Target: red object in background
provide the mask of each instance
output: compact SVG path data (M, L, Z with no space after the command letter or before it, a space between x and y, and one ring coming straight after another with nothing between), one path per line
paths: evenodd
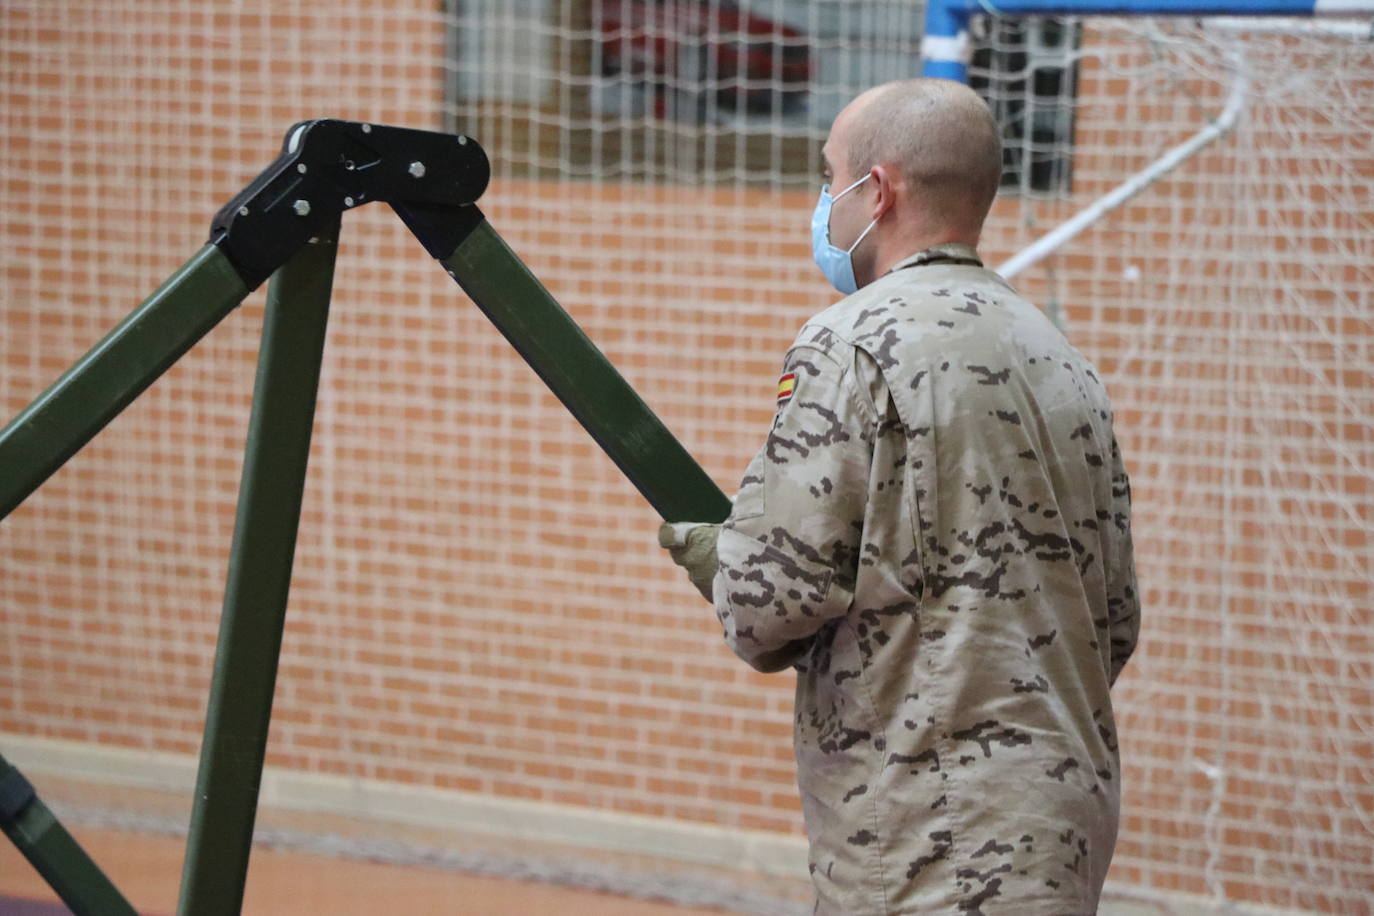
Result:
M768 113L778 104L785 113L795 111L804 106L813 72L813 61L805 32L747 12L729 0L600 0L601 76L632 76L655 93L655 115L664 117L668 92L693 95L699 102L711 94L720 108L740 112ZM699 120L703 113L698 106L693 112Z

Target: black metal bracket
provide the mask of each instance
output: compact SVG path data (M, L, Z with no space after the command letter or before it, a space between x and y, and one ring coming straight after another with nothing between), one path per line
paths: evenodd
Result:
M342 212L375 200L389 202L436 258L447 257L463 238L462 226L475 227L483 218L474 204L488 186L491 165L480 144L466 136L330 119L297 122L286 134L281 155L214 216L209 241L223 252L250 289L257 287L305 243ZM464 215L455 232L455 209Z

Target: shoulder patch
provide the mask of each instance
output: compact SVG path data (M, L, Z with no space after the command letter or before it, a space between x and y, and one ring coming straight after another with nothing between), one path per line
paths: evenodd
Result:
M797 381L796 373L786 373L779 379L777 393L777 404L780 406L790 400L795 390Z

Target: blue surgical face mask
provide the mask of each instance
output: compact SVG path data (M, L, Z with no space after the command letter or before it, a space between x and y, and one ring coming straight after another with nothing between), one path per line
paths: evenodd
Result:
M833 197L829 193L829 185L823 185L811 221L813 258L832 285L840 292L847 295L857 291L857 284L854 276L851 254L876 224L877 219L873 220L848 249L840 249L831 244L829 237L829 223L833 203L857 187L870 177L870 173L865 175Z

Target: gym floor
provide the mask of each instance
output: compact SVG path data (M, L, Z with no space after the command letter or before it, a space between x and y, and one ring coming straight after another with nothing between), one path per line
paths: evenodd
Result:
M609 916L678 916L727 913L727 910L696 908L618 896L590 890L270 849L257 848L253 852L243 911L246 916L300 916L304 914L516 914L539 913L594 914ZM95 861L103 865L129 901L144 916L170 916L175 913L184 841L181 837L150 835L125 831L73 827L72 832ZM58 898L12 845L5 843L0 846L0 914L11 916L46 916L68 912L64 907L31 906L35 902L57 904Z
M252 851L242 913L246 916L284 916L394 913L409 916L502 916L506 914L555 913L565 916L689 916L693 914L764 914L778 916L810 912L808 882L661 860L480 835L262 808L257 819L259 841ZM177 907L189 800L179 793L106 786L48 777L33 780L45 802L142 916L174 916ZM17 849L0 836L0 916L61 916L69 911Z

